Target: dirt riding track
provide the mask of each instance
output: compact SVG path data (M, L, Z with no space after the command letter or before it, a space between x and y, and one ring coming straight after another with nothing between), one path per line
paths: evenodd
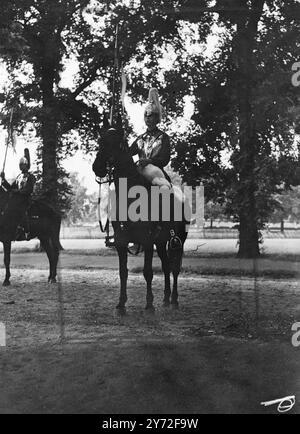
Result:
M118 298L118 274L116 270L65 270L60 277L60 285L46 285L47 270L18 268L13 270L13 286L1 289L1 312L0 321L6 325L7 347L1 347L0 413L192 413L244 413L249 412L275 413L277 407L262 408L259 402L296 394L299 400L291 412L300 413L300 384L299 380L300 350L291 345L291 325L300 318L300 289L297 280L279 280L200 276L191 274L182 275L180 283L180 309L176 311L162 308L163 291L161 274L154 278L154 288L156 311L154 315L145 313L145 285L142 275L131 274L129 280L129 299L126 317L117 316L114 308Z

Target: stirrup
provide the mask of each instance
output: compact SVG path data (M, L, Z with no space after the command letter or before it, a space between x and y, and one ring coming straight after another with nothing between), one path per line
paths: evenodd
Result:
M171 230L170 232L171 238L169 241L168 245L168 249L171 250L181 250L183 246L181 239L177 236L176 235L174 230Z
M134 243L130 243L128 246L127 251L128 249L128 253L134 256L137 256L145 250L141 244Z
M107 236L105 239L105 246L109 248L114 247L115 247L115 244L114 235L110 236Z

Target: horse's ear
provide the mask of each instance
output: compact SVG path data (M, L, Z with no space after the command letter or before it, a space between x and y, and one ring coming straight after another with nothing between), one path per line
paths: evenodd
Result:
M103 128L104 130L108 130L111 126L106 113L104 113L103 124Z

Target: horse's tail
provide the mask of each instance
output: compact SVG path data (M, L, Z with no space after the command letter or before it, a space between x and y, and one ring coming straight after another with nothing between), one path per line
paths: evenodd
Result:
M61 244L60 240L61 222L61 216L59 216L59 218L56 224L55 231L55 236L54 240L56 248L60 251L63 251L64 249Z
M50 218L51 222L51 238L55 248L60 251L63 250L60 241L60 236L62 217L60 213L52 206L42 199L37 199L33 201L33 212L35 211L41 217L46 217Z
M62 218L61 214L51 207L50 209L52 210L53 214L53 226L54 224L53 231L53 241L55 248L59 251L60 251L64 250L60 242L60 236L61 228Z

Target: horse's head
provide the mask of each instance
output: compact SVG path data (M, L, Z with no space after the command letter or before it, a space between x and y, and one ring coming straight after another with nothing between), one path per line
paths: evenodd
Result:
M115 127L112 127L106 117L104 119L102 131L101 136L101 142L99 151L98 151L96 159L93 165L93 170L97 176L101 178L106 176L108 172L108 168L118 168L122 166L122 164L126 164L126 160L128 159L127 144L124 137L124 132L121 119L119 118L117 123Z

